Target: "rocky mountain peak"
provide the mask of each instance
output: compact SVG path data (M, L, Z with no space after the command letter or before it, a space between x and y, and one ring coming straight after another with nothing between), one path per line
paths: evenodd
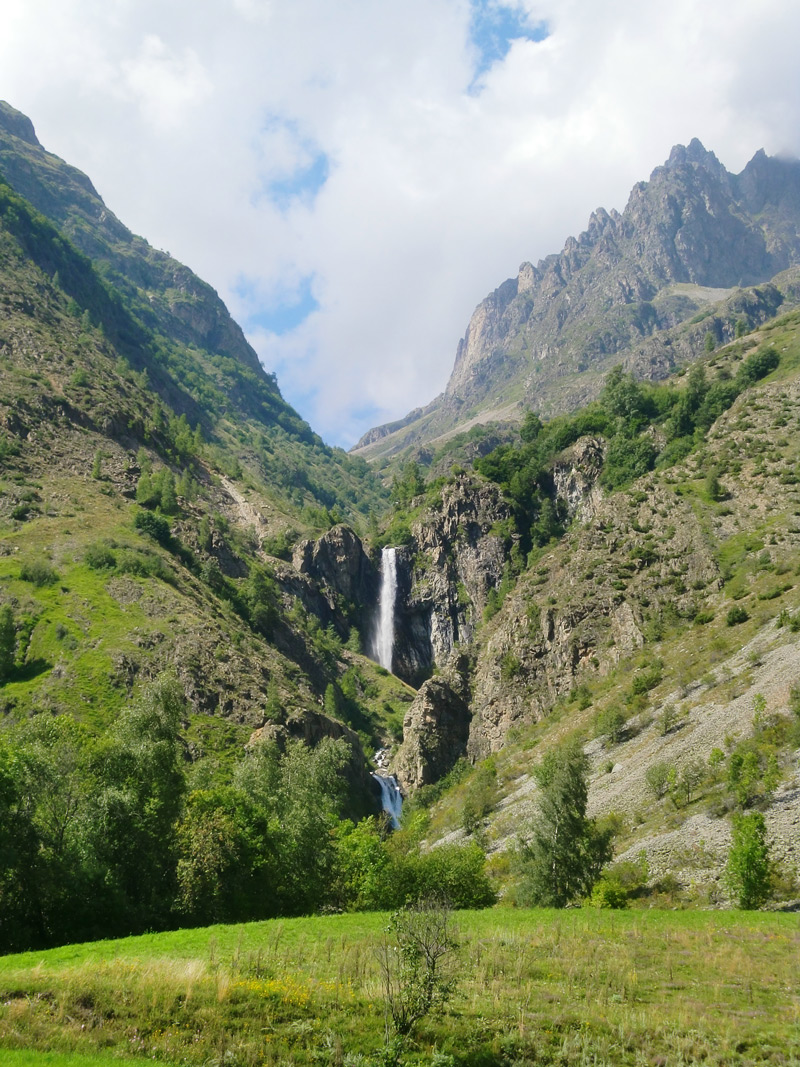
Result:
M29 118L15 109L5 101L0 100L0 128L23 141L35 147L41 147L35 132L33 124Z
M698 138L693 138L688 146L680 145L674 145L665 164L666 168L673 169L693 164L704 168L718 178L722 172L727 173L715 154L711 151L707 150Z
M642 378L662 378L679 364L695 357L709 329L719 342L731 338L745 303L750 309L746 322L752 327L775 313L774 299L763 300L765 284L800 263L800 162L756 154L739 176L730 173L698 139L673 147L666 162L633 188L623 214L598 207L577 239L569 236L560 253L522 264L516 277L507 280L478 305L457 348L453 372L444 393L424 409L424 419L405 419L368 438L370 451L384 455L432 440L467 421L510 421L529 408L547 415L570 411L598 393L604 373L617 362ZM776 283L778 302L794 299L792 284ZM752 296L739 292L753 287Z

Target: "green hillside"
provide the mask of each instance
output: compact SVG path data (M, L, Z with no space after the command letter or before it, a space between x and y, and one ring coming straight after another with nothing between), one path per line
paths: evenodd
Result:
M0 104L0 833L0 953L0 981L0 1063L47 1051L64 1067L76 1056L219 1065L304 1063L537 1064L797 1064L796 916L701 909L797 906L800 729L800 326L790 270L743 314L740 286L718 294L730 313L715 336L704 312L687 320L689 292L675 282L674 360L659 383L638 380L604 350L571 402L549 421L534 413L446 437L378 475L364 460L327 447L288 405L212 288L114 219L85 176L44 151L25 117ZM444 1014L422 1012L403 1051L386 1044L386 986L375 956L394 910L444 896L461 927ZM370 659L382 578L394 566L392 673ZM400 830L381 819L374 769L397 773L406 799ZM527 909L551 901L580 906L560 913Z

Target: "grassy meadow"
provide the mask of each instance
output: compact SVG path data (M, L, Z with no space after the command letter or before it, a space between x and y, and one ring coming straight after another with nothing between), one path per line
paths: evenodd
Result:
M712 1065L800 1065L800 915L776 913L493 909L455 914L460 946L451 962L456 990L444 1013L419 1024L405 1062L476 1067L495 1065ZM383 936L388 916L376 913L291 919L154 934L0 958L0 1063L21 1067L102 1067L122 1059L212 1067L293 1064L367 1065L380 1051L384 1033L383 996L375 949Z

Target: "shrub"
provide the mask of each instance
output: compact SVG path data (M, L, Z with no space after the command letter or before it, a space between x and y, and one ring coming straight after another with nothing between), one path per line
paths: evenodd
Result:
M749 385L763 378L778 366L780 361L779 355L773 347L768 348L754 352L743 361L738 370L737 379L744 385Z
M101 542L96 542L87 546L84 555L84 562L93 570L113 569L117 563L117 559L115 554L107 543Z
M604 874L595 885L588 900L590 906L603 909L622 909L628 907L628 893L619 880L610 874Z
M11 607L7 604L0 607L0 683L4 682L11 674L14 667L16 643L16 631L13 613Z
M670 764L663 762L658 762L651 765L645 773L645 780L649 790L658 799L662 798L668 791L674 774L673 769Z
M160 544L166 546L170 545L171 539L169 523L163 517L147 511L138 511L133 522L136 529L147 534Z
M45 560L38 559L22 565L20 576L22 580L27 581L38 587L42 587L55 584L59 581L59 577L57 573Z
M644 694L657 686L662 679L662 669L660 664L655 664L645 670L638 672L634 677L631 684L632 692L637 695Z
M739 606L735 606L730 609L726 616L726 624L729 626L737 625L748 621L749 615L745 608Z
M123 550L118 555L115 569L118 574L129 574L141 577L154 577L166 582L173 582L173 575L166 563L159 555L150 551Z
M613 707L602 710L594 718L595 736L606 737L610 743L615 744L619 742L623 735L627 719L624 713L618 707Z

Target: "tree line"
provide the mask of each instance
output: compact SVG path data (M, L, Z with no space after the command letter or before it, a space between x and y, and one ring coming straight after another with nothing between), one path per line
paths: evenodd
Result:
M102 737L96 737L70 716L37 715L0 736L0 951L12 951L181 926L306 914L323 910L392 909L440 891L457 907L479 907L494 903L495 896L484 870L485 855L477 845L445 847L422 854L413 831L389 835L377 816L355 824L343 817L346 786L343 770L351 755L345 742L326 739L313 749L290 741L283 750L268 741L249 748L222 782L189 759L181 728L188 710L178 680L164 676L147 687Z

